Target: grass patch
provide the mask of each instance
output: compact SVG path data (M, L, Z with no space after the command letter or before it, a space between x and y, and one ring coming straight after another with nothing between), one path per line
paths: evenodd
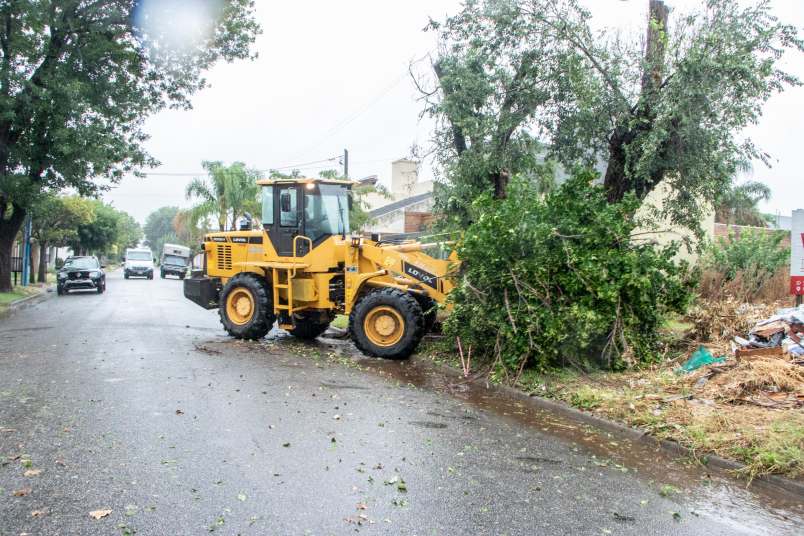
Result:
M0 305L8 305L16 301L39 292L35 287L27 287L15 286L11 292L6 292L0 293Z
M640 370L621 372L598 371L587 373L570 369L558 369L545 372L525 369L516 385L520 390L543 397L558 400L572 406L621 423L638 427L655 437L675 441L690 449L696 459L705 463L707 455L714 454L746 464L740 475L749 480L764 474L779 474L792 478L804 477L804 411L795 408L779 409L763 408L743 400L754 388L798 392L800 384L795 382L799 365L789 365L756 361L740 365L711 379L699 388L695 383L705 371L680 376L674 372L680 361L669 359L660 365L648 366ZM442 339L423 342L418 352L419 356L459 369L460 363L452 341ZM689 327L680 322L666 328L683 333ZM492 381L505 379L492 373L488 377Z
M349 319L348 315L337 315L333 321L331 322L331 326L341 329L347 329L348 327Z
M705 462L707 455L714 454L744 463L746 467L739 474L749 480L764 474L781 474L794 479L804 475L804 413L799 409L769 409L746 403L737 403L729 397L712 398L713 391L694 388L694 376L676 375L669 369L659 368L636 372L582 374L572 373L523 375L519 387L546 397L560 400L580 409L590 411L613 420L641 428L657 438L673 440L690 449L699 461Z

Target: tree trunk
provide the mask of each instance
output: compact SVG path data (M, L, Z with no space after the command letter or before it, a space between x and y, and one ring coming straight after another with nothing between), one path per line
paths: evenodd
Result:
M38 259L38 255L34 246L32 242L30 245L29 266L29 283L34 285L37 281L36 279L37 271L36 267Z
M494 195L495 199L502 199L506 198L507 194L507 188L510 178L510 173L506 170L501 170L500 172L496 173L492 176L492 180L494 188Z
M13 211L9 219L0 219L0 292L8 292L12 290L11 258L13 245L15 239L23 223L25 216L25 210L17 205L13 205Z
M663 0L649 0L649 15L646 36L645 58L639 100L630 117L621 124L631 123L635 126L629 128L623 126L616 128L609 141L609 159L604 181L604 185L609 203L621 202L626 193L633 191L639 198L643 198L654 189L663 178L663 171L657 170L648 177L641 180L631 176L627 166L628 147L640 134L652 130L655 113L652 104L658 99L658 95L663 83L665 60L668 39L667 33L669 14L669 8Z
M38 279L38 283L47 283L46 274L47 276L47 243L41 242L39 246L39 256Z

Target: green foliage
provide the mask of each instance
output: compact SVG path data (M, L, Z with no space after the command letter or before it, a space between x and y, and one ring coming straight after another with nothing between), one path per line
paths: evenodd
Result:
M255 181L259 178L259 172L249 169L240 161L227 166L221 162L204 161L202 164L209 174L207 179L196 178L191 181L186 190L187 199L196 199L197 203L191 210L192 217L194 222L203 224L207 218L214 217L220 231L225 230L229 221L230 229L236 229L238 219L248 213L253 216L260 212L259 188Z
M436 197L440 210L461 225L470 222L471 204L480 192L503 196L506 176L533 174L538 178L544 162L557 162L566 168L604 164L605 195L615 203L631 192L642 200L664 179L670 185L671 197L661 216L696 230L702 215L733 178L735 171L753 158L767 162L768 156L743 137L743 128L758 121L764 103L772 95L800 82L778 67L783 51L800 52L804 47L796 28L777 21L766 0L749 5L731 0L709 0L695 13L670 15L663 2L652 2L648 30L626 35L591 31L589 12L576 0L467 0L458 14L428 26L440 39L439 55L434 61L434 88L420 82L427 103L425 111L437 120L436 153L445 184Z
M703 267L724 274L727 280L733 280L740 272L754 274L758 286L767 281L781 268L790 262L790 249L781 245L787 234L783 231L775 232L768 232L749 230L743 230L739 235L731 234L728 239L720 238L708 248L702 260Z
M461 337L465 348L471 343L476 353L494 357L504 370L521 371L525 366L545 367L570 363L580 365L590 358L605 367L616 368L656 359L658 331L667 313L684 311L691 297L691 287L684 264L676 265L673 260L678 246L659 248L630 240L636 224L631 216L638 202L632 194L616 205L607 202L600 186L591 185L593 173L579 173L552 192L541 197L532 182L519 178L512 181L507 199L493 200L488 193L476 200L472 207L474 223L468 227L457 251L464 261L459 286L449 295L455 307L446 324L448 335Z
M192 210L179 210L173 220L173 230L176 238L175 243L181 244L190 247L192 252L197 252L200 248L203 237L209 230L207 225L196 223L193 217Z
M118 253L123 253L128 248L132 248L137 246L143 237L143 230L137 221L129 214L118 210L117 235L117 239L115 244Z
M768 218L759 211L758 202L770 200L771 191L768 186L760 182L749 181L739 185L733 185L723 192L718 198L715 206L716 210L715 218L717 222L736 225L767 227Z
M74 236L70 237L67 242L75 254L93 254L102 255L114 252L122 247L126 247L133 242L138 242L142 235L139 226L130 215L98 200L93 199L87 200L81 200L88 205L91 210L91 218L77 225Z
M168 107L189 108L191 95L206 85L202 73L219 60L231 61L253 57L250 48L260 30L255 18L253 0L201 0L193 3L152 0L13 0L0 3L0 186L0 290L10 286L10 247L27 211L40 193L71 188L81 195L95 195L128 173L157 163L145 150L145 118ZM190 18L179 9L192 9L198 25L176 23ZM176 36L188 38L181 43Z
M77 196L59 196L51 194L40 197L32 208L32 235L39 243L49 246L65 246L68 242L77 238L78 227L91 222L94 218L94 208L91 201Z
M146 243L156 255L161 254L162 248L165 243L175 242L176 235L173 224L175 219L180 212L178 207L170 206L165 206L155 210L147 216L144 228Z

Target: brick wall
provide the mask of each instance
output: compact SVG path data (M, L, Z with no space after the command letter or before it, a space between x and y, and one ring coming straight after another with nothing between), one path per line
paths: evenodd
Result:
M434 218L433 213L428 212L405 211L404 233L411 233L429 230L428 229Z
M739 237L741 233L747 230L753 232L761 232L770 234L781 233L785 236L781 243L782 247L789 247L791 243L790 240L791 236L789 231L758 227L743 226L719 223L714 223L714 236L716 241L719 238L728 238L731 234Z

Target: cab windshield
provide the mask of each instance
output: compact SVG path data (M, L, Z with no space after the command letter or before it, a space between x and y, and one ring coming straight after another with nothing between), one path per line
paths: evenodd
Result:
M76 269L96 269L99 267L98 262L95 258L87 257L82 258L77 258L67 259L64 264L63 268L67 269L71 268Z
M349 231L349 214L348 191L346 185L321 183L315 184L313 189L305 188L304 206L305 210L305 234L314 242L323 237L330 235L342 234Z
M163 263L166 264L181 266L186 266L187 262L186 258L173 255L165 255Z
M126 259L131 260L148 261L152 259L152 256L150 252L140 251L131 251L126 254Z

